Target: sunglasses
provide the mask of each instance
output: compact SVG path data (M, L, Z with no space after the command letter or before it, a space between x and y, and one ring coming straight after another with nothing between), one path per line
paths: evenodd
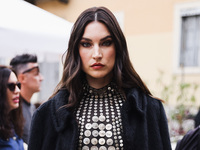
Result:
M37 73L41 72L39 71L39 67L37 66L26 70L23 72L21 73L24 74L30 72L35 69L37 69Z
M21 83L19 82L15 83L8 83L7 86L10 91L14 92L16 88L16 85L20 90L21 88Z

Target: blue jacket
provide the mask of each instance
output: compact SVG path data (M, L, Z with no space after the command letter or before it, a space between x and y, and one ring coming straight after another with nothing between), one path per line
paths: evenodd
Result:
M162 102L147 95L134 88L132 89L126 90L126 97L127 99L124 103L121 110L122 123L123 127L123 136L124 150L171 150L171 146L169 137L168 126L166 117ZM76 150L78 143L78 126L75 118L72 112L66 108L58 109L63 105L67 104L69 94L66 90L62 90L57 93L57 95L51 99L40 106L36 111L33 116L31 128L31 132L29 144L29 150Z
M6 141L2 139L0 139L0 150L24 150L23 144L23 140L20 138L15 134L15 136L14 136L11 138L10 138L7 140Z

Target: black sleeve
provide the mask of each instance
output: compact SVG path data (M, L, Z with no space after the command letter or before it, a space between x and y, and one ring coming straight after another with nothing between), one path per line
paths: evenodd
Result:
M44 124L43 120L44 121L40 114L40 113L37 109L32 118L31 126L30 135L29 139L28 150L41 150L42 148L43 138L44 132L43 134L44 128Z
M163 106L161 102L160 103L160 131L162 139L163 146L164 150L171 150L171 144L169 134L168 123L165 111Z

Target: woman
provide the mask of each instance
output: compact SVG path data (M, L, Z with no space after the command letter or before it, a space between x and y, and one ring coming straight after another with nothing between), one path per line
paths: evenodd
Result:
M106 7L94 7L86 10L79 16L73 27L64 64L63 76L57 87L56 91L47 102L40 106L38 110L34 114L29 145L29 150L72 150L79 149L86 150L90 149L109 150L121 149L128 150L167 150L171 149L166 116L161 101L152 97L148 89L134 69L130 61L125 38L115 17Z
M5 66L0 66L0 149L3 150L24 150L23 144L23 140L21 139L23 130L23 121L22 110L19 99L20 89L20 84L17 79L16 75L12 70Z

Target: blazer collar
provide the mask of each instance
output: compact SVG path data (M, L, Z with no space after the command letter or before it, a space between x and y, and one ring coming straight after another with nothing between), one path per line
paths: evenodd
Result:
M68 98L69 94L67 90L61 90L55 95L56 96L52 98L53 102L51 106L51 116L53 120L53 123L57 132L58 132L62 131L65 127L65 126L69 119L71 119L73 117L73 113L67 108L63 105L66 105L68 102Z
M130 89L126 89L125 91L127 100L126 101L124 104L123 108L124 106L124 108L127 112L132 111L138 112L140 115L144 115L145 111L146 113L147 102L148 96L141 91L136 88L132 88Z

